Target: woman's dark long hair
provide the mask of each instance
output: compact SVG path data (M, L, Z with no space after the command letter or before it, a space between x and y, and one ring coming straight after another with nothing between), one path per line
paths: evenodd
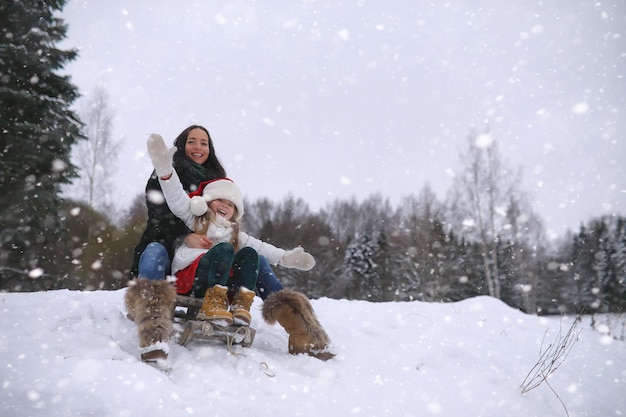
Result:
M198 125L191 125L182 131L175 140L174 144L177 149L173 157L173 163L185 190L190 191L194 191L200 182L227 177L225 170L218 158L214 147L212 139L208 131L205 127ZM199 174L197 169L194 168L194 163L186 156L185 149L186 141L190 131L194 129L201 129L207 133L209 149L209 156L206 162L202 165L205 172Z

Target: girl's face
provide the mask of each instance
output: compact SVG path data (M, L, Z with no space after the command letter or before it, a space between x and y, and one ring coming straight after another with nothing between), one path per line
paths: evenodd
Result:
M185 144L185 153L188 158L201 165L206 162L210 154L209 143L209 138L207 134L203 129L196 128L189 131Z
M234 215L236 209L235 205L231 202L225 199L217 199L213 200L209 203L209 207L218 215L230 221Z

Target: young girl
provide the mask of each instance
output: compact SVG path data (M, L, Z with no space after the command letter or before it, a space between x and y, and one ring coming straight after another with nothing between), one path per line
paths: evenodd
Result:
M148 152L157 173L162 190L170 210L191 229L208 237L214 245L209 249L187 247L184 243L177 248L172 263L172 272L177 278L176 285L178 294L192 294L198 297L204 297L203 304L197 318L203 320L221 320L229 324L235 322L246 325L250 324L250 312L258 271L258 255L264 255L272 264L305 270L310 270L315 264L313 257L299 248L287 251L261 241L239 230L238 222L244 214L243 201L240 190L232 180L225 178L201 183L198 190L188 195L184 190L176 172L172 167L172 155L176 148L168 150L161 136L154 134L148 138ZM227 293L230 288L232 296L231 304Z

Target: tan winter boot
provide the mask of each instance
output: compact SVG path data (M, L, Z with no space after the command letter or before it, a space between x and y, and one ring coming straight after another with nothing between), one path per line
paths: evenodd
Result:
M231 310L235 324L246 326L250 326L251 318L250 309L254 299L255 292L249 289L244 287L240 287L238 291L235 295L231 304Z
M227 287L220 285L215 285L212 287L208 288L205 294L202 306L197 316L197 320L218 321L222 321L226 324L229 325L233 323L233 316L228 310Z
M337 355L329 351L329 339L316 317L309 300L301 293L291 290L284 290L270 294L265 301L263 307L263 317L268 324L274 324L277 320L289 335L289 354L295 354L305 353L322 360L327 360Z
M138 278L129 283L129 287L125 294L125 303L129 319L133 320L138 326L139 347L142 361L155 361L161 359L167 359L169 351L169 338L172 331L172 315L175 303L176 291L172 284L164 280L149 280L142 278Z

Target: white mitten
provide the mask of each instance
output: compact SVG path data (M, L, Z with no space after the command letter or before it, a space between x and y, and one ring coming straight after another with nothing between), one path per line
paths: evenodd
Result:
M302 270L307 271L313 268L315 264L315 261L312 255L304 251L302 247L298 247L292 250L288 251L287 250L278 264L289 268L294 268Z
M206 201L203 197L199 196L193 196L190 200L190 209L192 213L196 216L200 216L204 215L207 211L208 209L208 205Z
M176 151L176 146L168 149L162 137L157 134L151 134L148 139L147 142L148 153L156 172L159 177L165 177L173 173L172 160L173 156Z

